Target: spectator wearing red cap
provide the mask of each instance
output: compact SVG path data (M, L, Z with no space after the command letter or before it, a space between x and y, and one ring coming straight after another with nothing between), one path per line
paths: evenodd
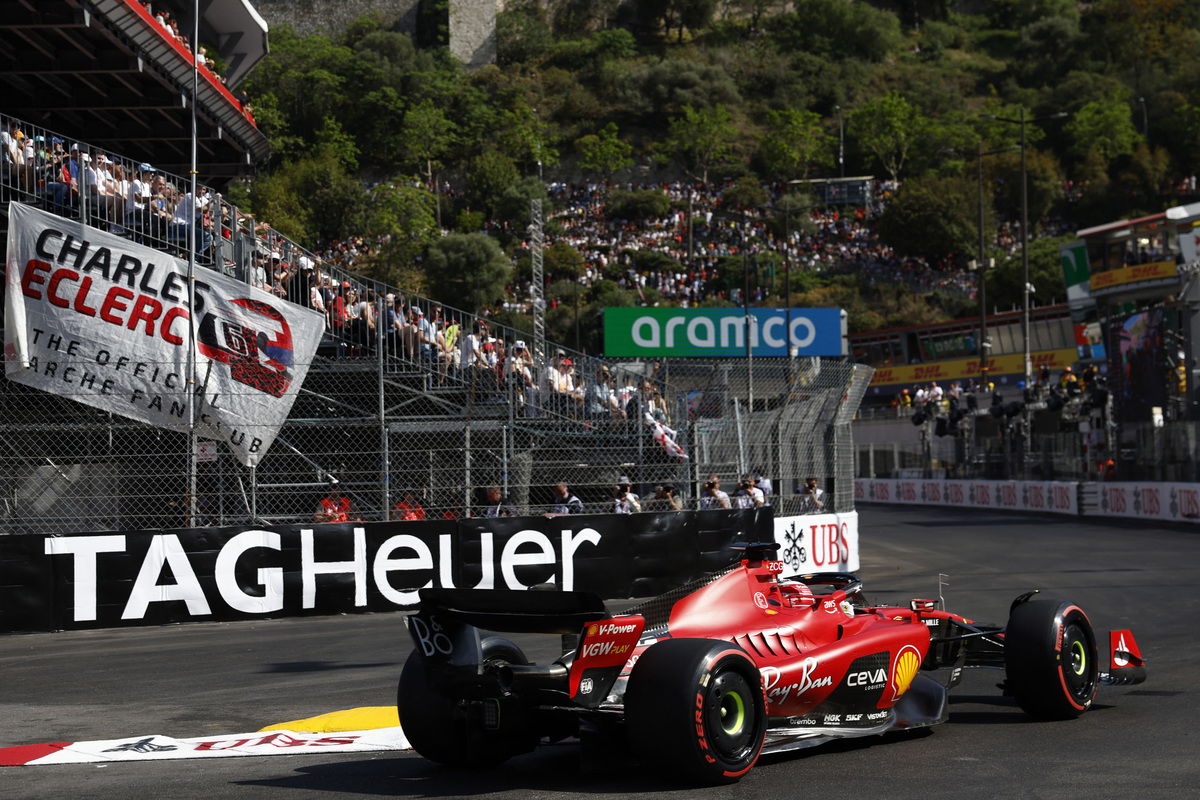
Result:
M576 415L583 406L583 393L576 387L573 362L560 350L561 355L555 358L547 370L548 374L547 381L553 408L557 413L565 415Z

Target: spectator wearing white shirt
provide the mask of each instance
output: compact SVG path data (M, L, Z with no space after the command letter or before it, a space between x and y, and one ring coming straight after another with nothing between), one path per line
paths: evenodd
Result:
M148 163L143 162L138 167L136 175L129 185L125 201L125 214L126 224L141 231L146 231L150 226L150 218L151 184L156 170Z
M524 401L522 415L526 417L538 417L539 399L540 393L532 374L532 360L525 342L517 339L512 349L512 354L508 361L508 384Z
M703 485L700 495L700 510L714 510L731 508L731 502L727 493L721 490L719 478L713 473Z
M177 203L169 230L172 237L187 241L190 232L194 231L194 246L201 252L207 252L212 242L211 234L199 224L203 211L209 204L211 200L208 187L200 184L196 197L190 192L184 194Z
M472 329L467 335L460 337L460 352L459 367L464 370L471 367L486 367L486 361L482 352L483 338L485 326L481 321L477 321L472 324Z
M111 168L111 164L104 153L97 153L91 160L91 164L86 172L88 199L92 206L92 215L97 218L106 222L119 222L122 218L122 208L124 199L120 194Z

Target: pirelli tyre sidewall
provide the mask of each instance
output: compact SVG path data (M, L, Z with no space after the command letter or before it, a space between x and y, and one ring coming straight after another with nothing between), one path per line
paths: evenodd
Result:
M710 784L736 781L752 768L761 752L767 723L765 699L758 670L746 652L729 642L704 639L677 639L654 644L641 655L631 673L624 700L629 739L635 754L651 769L662 769L687 781Z
M1015 606L1011 613L1005 635L1005 654L1007 689L1024 711L1038 719L1067 719L1077 717L1092 705L1099 682L1099 664L1095 635L1086 613L1076 604L1048 598L1037 598Z

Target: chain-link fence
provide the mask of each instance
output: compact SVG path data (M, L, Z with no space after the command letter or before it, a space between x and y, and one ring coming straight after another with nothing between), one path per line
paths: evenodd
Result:
M829 511L852 509L850 421L872 371L841 360L785 359L649 362L613 362L550 345L543 360L534 361L529 331L511 329L443 304L406 294L323 261L207 190L182 203L187 182L116 154L104 153L43 128L0 116L6 130L22 129L21 164L9 159L0 178L3 199L27 203L184 258L194 246L197 262L324 314L325 335L286 426L257 468L245 468L217 443L200 441L193 454L188 434L154 428L5 381L0 396L0 531L9 532L146 529L233 524L310 521L335 507L352 519L370 520L548 511L556 501L555 484L565 481L590 511L611 511L618 478L628 478L646 511L698 506L696 488L715 474L736 503L737 481L752 472L771 479L775 504L793 508L792 491L808 476L825 484ZM141 196L131 175L164 185ZM137 196L160 208L138 209Z
M1200 480L1200 423L1177 420L1119 422L1112 419L1110 406L1098 407L1073 401L1058 409L1038 408L1027 413L1017 405L968 412L951 424L948 414L923 415L917 423L913 409L881 411L855 421L855 473L857 477L947 478L1009 480L1125 480L1190 482Z
M565 482L591 512L612 511L617 480L627 477L645 510L669 510L674 505L657 487L671 487L683 508L700 506L700 486L715 474L736 505L739 478L755 472L771 480L778 514L797 510L794 491L806 477L816 477L827 490L827 510L851 510L849 417L868 378L863 369L836 360L756 365L754 402L744 394L745 363L670 365L682 386L662 381L672 401L638 416L640 397L627 406L629 414L570 417L547 412L529 416L525 398L500 382L490 393L474 391L463 379L439 384L440 372L393 361L383 365L323 359L313 365L291 415L270 452L256 468L245 468L215 442L201 441L196 456L195 495L190 494L189 436L137 423L5 381L0 429L0 529L7 533L77 530L119 530L306 522L327 511L321 502L345 503L349 518L368 520L478 516L498 505L502 513L535 514L552 510L557 482ZM613 365L620 370L646 369L646 365Z

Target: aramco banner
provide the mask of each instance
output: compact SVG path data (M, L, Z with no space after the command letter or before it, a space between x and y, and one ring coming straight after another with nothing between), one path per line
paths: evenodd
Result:
M604 356L610 357L741 357L747 354L746 342L749 337L751 356L789 356L793 347L797 356L844 356L847 352L845 311L835 308L749 308L749 321L743 310L735 308L635 308L609 307L604 310Z
M244 465L255 465L266 453L288 414L324 331L319 313L294 305L218 273L203 269L194 280L195 314L189 310L187 264L163 253L100 230L14 202L10 206L6 269L5 372L9 380L152 425L180 431L189 431L187 392L194 385L195 429L200 436L225 442ZM188 375L188 352L195 341L194 380Z

